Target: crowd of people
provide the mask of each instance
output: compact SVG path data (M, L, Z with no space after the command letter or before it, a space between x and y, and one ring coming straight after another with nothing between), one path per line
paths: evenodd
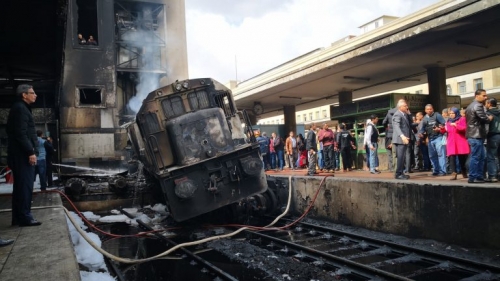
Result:
M450 176L450 180L456 180L460 175L470 183L497 182L499 169L498 164L500 140L500 112L495 98L487 98L486 90L480 89L475 92L475 99L465 110L454 107L435 112L432 104L426 104L424 112L410 113L408 102L400 99L396 107L388 111L382 123L385 128L385 146L388 158L389 170L394 172L395 178L405 180L410 178L408 174L418 171L432 171L433 176ZM273 132L269 138L265 132L257 134L257 140L260 144L265 169L280 171L287 167L292 170L308 168L307 175L315 175L317 171L333 173L340 170L352 171L351 151L356 149L356 140L343 123L330 129L326 122L320 129L313 122L309 127L305 138L299 133L297 137L292 130L285 140ZM380 133L377 127L379 120L378 116L372 114L365 124L363 145L366 152L367 168L371 174L380 174L378 153Z
M497 107L497 100L493 98L488 99L486 90L480 89L475 92L474 101L465 109L461 110L455 107L443 109L441 114L434 111L433 105L427 104L424 109L425 113L419 111L414 115L409 111L407 102L403 100L399 101L396 108L389 110L382 123L386 130L386 137L385 142L388 155L389 169L395 172L395 179L409 179L409 174L416 170L425 171L432 171L432 176L444 176L451 175L451 180L456 180L459 174L470 183L498 182L498 157L500 141L500 111ZM372 142L378 139L378 132L375 125L378 119L373 115L367 123L364 141L367 153L367 159L370 159L370 172L374 173L373 165L378 166L376 158L376 149ZM373 137L372 131L377 137Z
M272 169L276 171L282 171L285 166L292 170L307 168L307 174L311 175L318 174L317 169L322 172L326 172L333 173L340 170L340 160L342 160L342 166L344 171L351 171L352 167L351 150L356 149L355 140L346 128L345 124L340 124L337 131L336 128L330 129L328 124L324 123L321 129L317 128L316 123L309 124L309 129L305 138L299 133L297 137L293 131L289 132L289 136L283 140L277 133L273 132L270 139L265 132L256 132L257 141L260 145L261 154L263 158L263 164L266 170Z

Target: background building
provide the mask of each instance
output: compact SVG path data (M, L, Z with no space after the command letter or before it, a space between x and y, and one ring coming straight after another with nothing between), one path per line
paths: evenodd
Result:
M121 125L133 119L145 96L152 90L178 80L187 79L188 75L184 0L148 0L144 1L130 0L75 0L51 1L39 7L43 11L44 21L22 24L14 24L14 31L5 36L13 36L14 32L36 39L39 32L43 34L39 41L28 42L35 47L31 50L23 50L24 56L33 56L26 66L22 65L20 58L10 61L4 69L16 69L24 67L31 71L2 73L1 77L13 77L0 91L3 101L0 106L0 162L5 163L6 145L5 123L11 105L15 98L15 88L22 83L32 84L38 96L33 111L37 128L41 129L54 138L61 163L95 167L115 166L124 160L126 155L127 133ZM17 54L17 38L7 37L5 43L13 45L2 50L2 56L8 57ZM22 5L11 3L9 8L14 11L23 9ZM46 77L37 77L33 73L38 67ZM96 42L88 43L91 35ZM79 33L85 41L79 40ZM27 9L37 9L28 5Z

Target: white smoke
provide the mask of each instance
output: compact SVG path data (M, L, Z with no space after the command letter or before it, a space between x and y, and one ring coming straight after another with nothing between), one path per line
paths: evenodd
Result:
M158 88L159 88L159 75L154 73L140 72L139 75L139 82L136 87L136 95L132 97L129 101L127 106L131 110L136 114L139 110L141 106L143 101L147 96L150 92Z
M136 95L129 100L127 107L136 114L139 110L143 101L151 91L152 91L160 87L160 74L151 72L151 70L162 70L162 58L161 49L165 47L159 47L159 43L163 43L159 34L152 30L153 19L151 9L145 8L142 13L135 21L129 32L125 32L120 40L135 42L138 42L135 50L138 54L137 65L142 71L138 73L136 91Z

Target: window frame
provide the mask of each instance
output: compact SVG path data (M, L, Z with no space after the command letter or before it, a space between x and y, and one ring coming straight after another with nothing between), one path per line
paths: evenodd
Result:
M75 107L80 108L106 108L106 103L105 86L101 85L92 85L78 84L80 85L75 85ZM89 104L81 103L80 98L80 89L85 89L83 88L94 89L98 89L100 90L101 102L100 104Z
M463 94L467 93L466 82L467 81L462 81L457 83L458 91L459 94ZM463 86L463 92L462 89L462 84Z
M98 41L97 40L98 45L82 45L78 43L78 33L79 35L78 28L78 6L76 0L69 1L70 9L70 13L72 36L71 40L73 49L90 50L102 50L101 37L100 35L102 34L101 27L99 21L102 17L101 9L102 11L101 2L103 1L96 0L97 26L97 35Z
M175 118L182 115L186 113L187 111L182 98L180 95L171 95L173 96L168 96L160 100L160 104L164 114L165 118L168 120ZM181 109L182 107L183 112L177 114L172 105L172 101L175 100L173 99L181 101L179 105ZM166 101L169 101L172 111L170 111L166 110L164 105ZM169 114L169 112L171 112L174 114Z
M473 79L474 91L477 91L479 89L484 89L483 79L482 77L480 78ZM476 82L480 81L481 86L479 87L477 87L478 83Z

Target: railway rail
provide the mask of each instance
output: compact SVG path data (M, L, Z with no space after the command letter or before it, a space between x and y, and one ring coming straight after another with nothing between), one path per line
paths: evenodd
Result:
M293 257L297 260L323 267L323 269L331 271L333 276L340 277L350 280L371 280L375 279L392 280L461 280L465 281L480 280L500 280L500 266L437 253L391 242L307 223L299 222L291 229L268 231L246 231L246 237L249 242L260 247L270 248L275 252L279 254ZM291 222L290 220L283 219L275 226L279 227Z
M284 280L416 280L461 280L465 281L500 280L500 266L438 253L375 238L299 221L293 227L280 229L279 228L290 224L291 220L282 218L275 226L275 230L246 230L225 243L243 243L250 247L263 249L271 253L267 258L271 257L283 261L293 267L310 268L316 268L330 276L325 279L325 274L315 279L302 279L296 275ZM214 260L189 248L181 248L177 251L185 257L194 261L210 272L213 280L248 280L247 278L228 269L241 261L231 259L232 265L222 265L218 259ZM178 241L164 236L159 233L153 233L156 237L170 247L177 245ZM282 280L268 273L265 269L259 268L266 274L260 276L251 276L251 280ZM112 265L112 268L119 280L126 280L119 266ZM140 228L151 231L151 227L138 220ZM230 228L222 230L219 226L216 231L219 235L223 232L232 232ZM228 256L241 254L230 251L224 254ZM214 231L205 229L205 233L213 233ZM132 218L125 210L121 212ZM198 230L198 234L205 234ZM205 243L204 247L211 247Z

